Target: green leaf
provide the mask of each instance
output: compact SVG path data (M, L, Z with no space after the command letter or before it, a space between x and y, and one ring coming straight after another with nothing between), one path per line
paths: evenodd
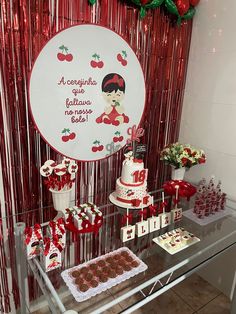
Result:
M96 53L91 56L96 59L97 54Z
M127 58L127 54L126 51L122 51L122 56L123 54L124 58Z
M120 133L121 132L117 131L116 130L115 135L120 135Z
M148 8L146 9L151 8L153 8L151 9L156 8L162 5L162 3L166 0L153 0L152 2L147 4L146 6L145 4L145 8Z
M61 50L64 50L64 45L62 45L58 48Z
M182 17L183 19L187 20L192 19L196 12L196 9L195 8L191 6L187 13Z
M140 12L140 17L143 18L144 18L146 14L146 10L145 7L142 6Z
M65 127L62 131L62 133L67 133L65 132L67 131Z
M96 0L89 0L89 2L92 6L93 5L96 3Z
M179 16L179 13L177 7L173 1L171 0L165 0L165 5L168 11L171 13Z

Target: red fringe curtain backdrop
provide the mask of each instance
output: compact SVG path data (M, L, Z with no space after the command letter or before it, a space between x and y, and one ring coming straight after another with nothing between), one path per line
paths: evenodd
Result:
M149 190L159 188L168 175L168 171L159 160L159 152L165 144L176 141L178 137L185 82L191 34L191 21L183 22L179 28L172 22L167 12L159 9L149 11L144 19L140 20L138 8L123 0L99 0L93 7L85 0L0 0L0 14L1 22L0 29L0 62L1 66L0 77L0 183L1 217L8 217L4 228L8 229L9 239L4 248L1 242L0 259L0 266L1 270L0 279L0 312L11 312L9 299L10 295L8 287L12 286L13 297L17 306L18 300L15 265L16 260L13 250L9 250L10 254L6 257L6 251L14 246L13 227L15 222L23 219L23 212L51 204L51 197L43 185L39 172L40 167L48 158L57 160L61 157L52 150L42 139L34 127L29 111L29 106L27 93L29 73L39 52L46 42L58 31L66 27L81 23L94 23L108 27L120 34L128 41L140 60L146 79L147 93L145 118L143 124L145 131L144 141L148 144L148 152L146 156L146 162L149 169ZM79 163L79 171L76 180L76 188L75 197L78 201L82 198L87 199L88 195L92 195L92 199L98 205L107 202L107 193L115 188L115 180L119 175L121 167L122 153L120 152L108 159L96 162ZM28 224L50 219L51 214L43 217L34 215L32 220L27 221ZM10 266L12 270L12 277L7 277L6 266Z

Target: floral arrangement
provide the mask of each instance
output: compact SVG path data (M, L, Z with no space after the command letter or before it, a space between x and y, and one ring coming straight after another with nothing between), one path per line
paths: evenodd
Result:
M161 152L161 160L162 160L169 164L177 169L184 167L189 168L195 165L205 163L206 159L205 155L203 150L197 149L188 144L182 144L177 142L169 145L164 148Z
M42 176L48 178L44 181L47 187L47 188L56 191L65 191L71 189L72 185L75 181L75 180L76 179L71 177L78 171L78 165L74 162L76 161L66 158L64 158L62 162L63 163L56 164L56 162L52 160L47 160L44 164L40 169L40 173Z

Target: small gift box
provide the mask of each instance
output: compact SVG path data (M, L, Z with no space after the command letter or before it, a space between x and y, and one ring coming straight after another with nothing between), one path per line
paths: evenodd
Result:
M40 254L40 242L42 239L42 232L40 224L36 224L32 227L26 227L24 231L25 240L24 241L26 246L26 250L27 258L30 259L35 257Z
M89 218L89 220L92 225L101 223L102 221L102 212L96 208L90 207L87 210L86 208L86 213Z
M58 237L54 237L53 239L46 237L44 238L43 251L43 262L45 271L47 272L57 268L61 267L62 263L61 253L63 249L59 241Z
M66 244L66 239L65 224L63 219L61 218L56 221L50 221L49 224L49 230L52 237L55 238L55 236L58 236L58 238L60 245L64 248Z
M79 230L88 228L90 224L89 217L84 213L79 213L81 214L74 215L74 217L73 218L75 227Z

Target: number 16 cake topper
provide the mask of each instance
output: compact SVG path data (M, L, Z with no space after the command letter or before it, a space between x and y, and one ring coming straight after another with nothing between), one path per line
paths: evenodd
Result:
M83 24L70 27L59 32L46 43L36 60L31 73L29 89L30 106L33 119L41 135L53 149L70 158L82 161L89 161L102 159L109 156L124 146L129 136L127 130L140 123L143 114L145 102L145 83L142 69L136 55L129 45L123 38L113 31L101 26L90 24ZM106 148L115 146L111 151Z

